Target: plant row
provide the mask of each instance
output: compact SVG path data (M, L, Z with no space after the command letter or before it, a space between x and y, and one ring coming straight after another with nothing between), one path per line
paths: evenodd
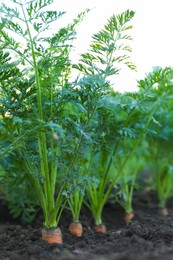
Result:
M104 206L109 199L119 203L125 209L125 220L127 224L134 216L132 204L134 191L138 189L138 179L143 179L142 170L146 169L151 173L148 185L156 190L160 207L165 215L166 202L173 194L172 182L173 178L172 152L173 128L173 69L156 67L142 80L138 81L138 91L132 92L119 93L113 85L113 76L119 74L122 66L126 66L133 70L135 66L131 61L130 32L134 12L128 10L118 15L112 15L103 28L97 33L93 35L89 50L81 55L78 64L73 64L70 57L77 34L77 27L84 18L89 9L81 13L68 25L57 30L55 34L48 37L46 32L50 30L50 25L63 16L65 12L47 11L47 6L52 4L54 0L29 0L24 3L19 0L12 0L12 7L1 4L0 10L2 14L0 25L0 165L1 197L7 201L14 217L21 216L24 221L31 221L40 206L44 216L42 237L50 243L62 243L62 237L58 225L64 208L68 207L72 215L72 222L69 227L71 233L78 236L82 236L82 226L80 222L80 213L83 203L87 206L91 213L95 223L94 232L106 232L106 227L102 221L102 214ZM78 76L72 82L71 75L73 70L78 71ZM58 229L58 236L54 234Z

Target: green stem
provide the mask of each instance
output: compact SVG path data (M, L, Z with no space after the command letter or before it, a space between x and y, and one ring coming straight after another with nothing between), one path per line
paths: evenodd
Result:
M139 168L138 164L135 171L135 174L134 172L132 182L131 184L127 184L127 202L125 202L125 210L127 214L128 212L128 214L133 212L132 205L133 196L134 186L136 179L137 173Z
M47 193L48 207L48 211L50 211L51 212L53 204L52 206L52 202L51 193L50 182L49 173L48 162L47 153L46 136L44 132L41 132L40 137L38 140L38 143L41 161L42 174L45 175L46 181L44 187L46 195ZM35 52L34 45L31 34L27 18L26 17L24 8L22 3L21 1L21 5L22 11L27 29L30 42L31 46L31 50L34 68L36 81L37 91L38 106L39 118L42 122L44 120L43 115L42 99L41 92L41 88L40 77L37 65Z
M120 142L120 138L116 143L114 147L114 149L111 157L107 166L103 179L102 186L100 190L100 194L103 194L104 192L105 187L108 175L113 162L114 158Z

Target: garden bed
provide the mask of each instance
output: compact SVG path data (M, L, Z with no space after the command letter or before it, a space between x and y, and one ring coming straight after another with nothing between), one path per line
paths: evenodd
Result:
M79 55L78 61L71 60L71 54L75 54L75 45L78 25L82 22L89 9L85 10L64 27L52 31L53 27L65 13L50 9L54 0L33 0L21 1L13 0L11 5L0 4L2 16L0 22L0 129L0 259L14 260L19 259L29 260L40 259L84 259L162 259L166 257L172 260L173 249L172 244L172 211L168 217L159 216L157 205L164 210L168 199L173 197L173 166L172 162L173 118L172 100L173 92L173 67L162 68L157 66L142 79L137 81L137 92L117 92L117 84L113 81L123 68L137 70L131 59L131 46L134 11L129 9L119 14L110 16L103 28L92 36L89 50ZM41 230L43 223L46 230L59 226L63 235L63 245L60 236L56 241L62 245L49 244L44 240L56 242L43 232L43 241L41 237ZM85 231L82 237L72 237L68 230L70 222L78 223L80 219ZM142 191L143 183L147 186L144 191L153 189L158 198L158 202L151 196L144 194L137 196L137 192ZM21 223L30 223L40 205L40 212L32 224L24 227ZM124 219L126 212L126 223L133 214L133 209L135 216L134 221L126 225ZM13 216L20 216L21 220L14 221L9 215L8 208ZM102 228L102 234L96 234L92 231L95 222L95 232ZM76 78L71 77L75 70ZM110 199L122 206L115 205ZM104 222L108 231L105 235L105 229ZM69 209L63 210L66 205ZM1 205L6 202L8 205Z
M90 259L109 260L113 259L115 260L136 259L140 260L153 259L161 260L163 259L172 260L173 256L173 204L170 200L168 204L170 212L169 216L165 218L159 216L155 200L152 194L150 195L143 194L134 199L134 209L136 216L134 221L127 226L124 224L123 217L124 214L122 209L118 205L114 205L110 203L105 205L103 219L108 228L108 232L106 235L100 234L94 234L92 229L93 223L89 213L86 208L82 208L81 221L84 226L84 235L80 238L72 237L68 231L68 227L71 217L68 211L64 211L60 225L63 235L64 242L62 246L58 245L49 245L45 242L41 240L41 234L40 221L42 221L42 216L38 217L33 225L23 227L18 220L15 222L9 218L7 211L3 210L3 204L0 210L0 260L16 260L20 259L29 260L33 260L40 259L44 260L65 259L74 259L85 260Z

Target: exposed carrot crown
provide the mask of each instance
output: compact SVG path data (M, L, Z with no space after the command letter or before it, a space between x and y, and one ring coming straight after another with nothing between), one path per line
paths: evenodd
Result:
M106 226L103 224L99 224L101 225L95 225L94 227L94 231L97 233L101 233L105 234L107 231Z
M81 223L79 222L72 222L69 227L69 229L70 233L74 236L81 237L83 233L83 228Z
M134 218L134 214L133 213L129 213L125 215L124 220L126 223L127 224Z
M168 210L165 206L165 208L160 208L159 211L160 215L164 217L167 217L169 214Z
M42 231L42 239L46 241L50 244L56 243L57 244L62 244L63 242L61 230L59 228L51 229L47 229L43 228Z

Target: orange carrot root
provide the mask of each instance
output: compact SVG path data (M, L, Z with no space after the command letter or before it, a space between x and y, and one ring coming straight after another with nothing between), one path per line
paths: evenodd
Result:
M101 233L105 234L107 231L106 226L103 224L99 224L101 225L95 225L94 228L95 233Z
M126 224L130 224L128 223L134 218L134 214L132 213L128 213L124 216L124 220Z
M46 241L50 244L56 243L57 244L62 244L63 242L61 230L59 228L51 229L47 229L43 228L42 231L42 239Z
M165 206L165 208L160 208L159 210L159 214L164 217L167 217L169 214L168 210Z
M83 228L81 223L79 222L72 222L69 227L69 229L70 233L74 236L81 237L83 233Z

